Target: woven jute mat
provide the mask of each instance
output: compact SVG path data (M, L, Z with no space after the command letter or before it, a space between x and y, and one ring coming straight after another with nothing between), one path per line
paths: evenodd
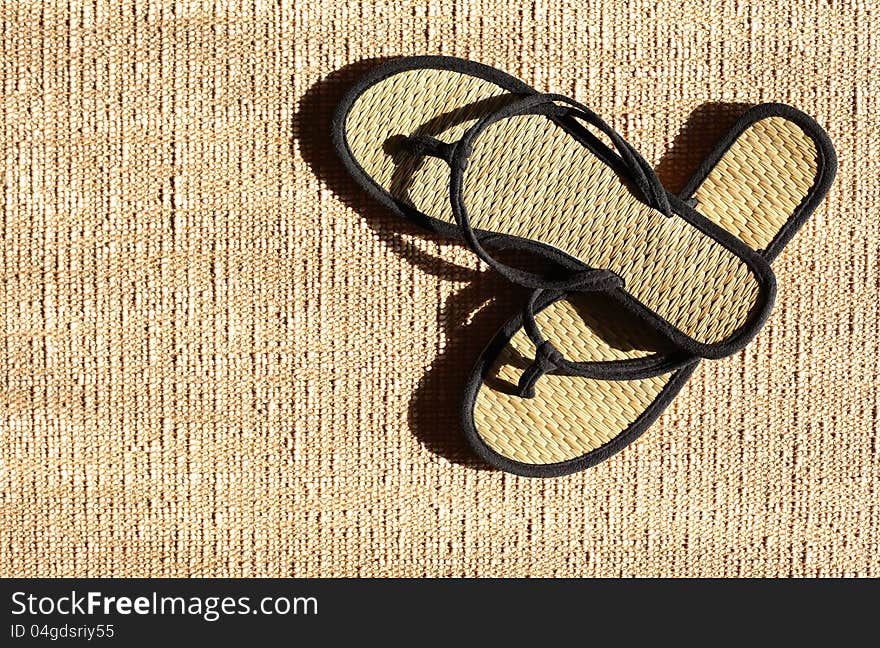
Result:
M880 76L880 7L877 3L600 1L592 3L422 2L88 2L19 2L2 2L2 152L0 415L0 561L4 576L382 576L447 575L880 576L880 294ZM781 291L767 327L745 351L723 361L704 362L673 405L635 445L587 472L555 480L529 480L489 470L474 460L461 441L456 417L462 383L482 345L524 299L457 246L397 221L355 189L337 162L327 137L330 114L342 91L378 58L423 53L458 55L501 67L538 88L570 94L597 110L644 153L670 188L677 189L744 105L783 100L813 115L828 131L840 156L839 176L829 197L774 265Z

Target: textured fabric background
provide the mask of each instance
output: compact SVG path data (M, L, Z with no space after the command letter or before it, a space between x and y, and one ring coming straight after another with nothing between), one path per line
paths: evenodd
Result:
M391 1L383 2L33 2L6 0L2 3L2 194L0 391L0 563L5 576L704 575L880 575L880 338L878 304L880 237L880 4L873 2L620 2ZM326 127L337 97L373 59L415 53L455 54L501 67L540 88L569 93L595 108L656 164L670 188L678 188L741 105L775 99L799 106L827 128L839 152L840 172L830 197L775 264L781 288L777 308L763 331L743 354L703 365L661 420L631 448L586 473L551 481L527 480L483 468L460 443L456 420L460 384L481 346L521 299L459 248L398 222L352 187L331 153Z

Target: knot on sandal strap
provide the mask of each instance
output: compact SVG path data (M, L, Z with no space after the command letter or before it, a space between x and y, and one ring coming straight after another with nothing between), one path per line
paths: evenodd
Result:
M425 135L416 135L404 138L402 145L405 150L414 155L419 156L428 156L440 158L451 165L454 153L455 144L450 144L433 137Z
M565 362L564 357L549 341L545 341L537 346L534 360L526 369L521 376L518 385L517 395L523 398L533 398L535 395L535 384L543 375L558 368L561 364Z

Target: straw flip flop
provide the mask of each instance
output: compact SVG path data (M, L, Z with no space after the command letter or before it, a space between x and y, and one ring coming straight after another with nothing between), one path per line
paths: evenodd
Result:
M443 56L392 60L363 78L343 99L334 118L333 137L342 162L365 189L393 211L437 232L464 238L477 255L505 277L536 292L570 290L601 293L675 351L673 356L658 354L630 363L625 369L677 368L692 355L720 358L739 350L752 338L771 309L776 284L768 263L747 245L664 190L650 167L630 145L588 108L562 96L542 94L497 69ZM566 265L571 271L561 278L534 274L502 263L482 245L491 237L494 245L534 251ZM611 141L607 147L589 128Z
M563 298L557 293L540 296L533 307L535 325L564 359L592 369L592 378L576 376L562 367L536 367L536 347L528 313L516 315L498 333L480 357L468 382L462 408L462 425L474 450L491 465L524 476L557 476L583 470L611 456L636 439L655 420L681 388L699 362L694 358L676 370L646 372L642 377L627 379L601 379L599 369L662 353L663 343L645 332L638 322L624 317L613 318L604 296L588 295ZM765 103L746 112L696 172L681 194L698 212L731 233L771 263L824 197L836 173L836 156L828 136L814 120L789 106ZM714 286L719 300L725 303L730 289L724 280ZM677 283L667 286L669 300L678 301L682 294ZM683 263L675 282L687 282L692 269ZM534 398L522 397L523 380L530 382ZM677 301L679 307L688 308L687 302Z

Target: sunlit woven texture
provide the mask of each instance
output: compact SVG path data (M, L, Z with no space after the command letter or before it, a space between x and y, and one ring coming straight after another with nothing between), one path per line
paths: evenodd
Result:
M580 3L420 2L44 2L2 2L2 190L0 398L0 559L3 575L715 575L880 575L880 438L878 434L880 187L880 43L876 3L746 2L657 3L651 0ZM352 187L322 135L339 94L369 66L330 73L368 58L421 53L450 53L501 67L541 89L559 91L590 104L645 154L671 188L678 188L736 109L711 103L780 100L802 108L827 128L840 155L840 173L829 198L773 266L781 289L769 323L745 352L722 361L703 363L670 409L637 444L588 472L556 480L530 480L479 468L459 440L457 407L463 379L480 349L523 298L481 268L466 251L401 224Z

